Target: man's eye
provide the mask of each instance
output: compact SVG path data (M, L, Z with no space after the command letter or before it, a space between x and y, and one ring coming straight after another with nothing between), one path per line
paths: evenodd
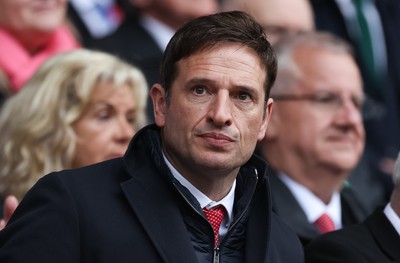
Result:
M205 93L206 91L204 87L202 86L197 86L195 87L194 88L194 93L197 94L201 95Z
M331 103L335 103L340 102L340 97L337 96L333 94L319 94L319 95L315 97L315 101L319 102L320 103L324 103L328 104Z
M356 108L360 110L364 107L365 101L365 99L363 98L357 97L353 97L355 98L352 98L353 103Z
M241 93L238 95L238 99L241 100L245 101L246 100L251 100L251 96L247 93Z

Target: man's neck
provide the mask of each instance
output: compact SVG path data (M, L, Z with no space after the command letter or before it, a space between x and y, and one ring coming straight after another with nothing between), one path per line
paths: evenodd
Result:
M236 179L239 169L236 170L230 173L222 172L219 173L213 170L207 172L207 169L193 169L189 171L184 169L183 167L180 167L167 158L167 156L163 152L164 159L166 163L170 169L175 178L181 178L200 191L209 198L214 201L218 201L224 198L228 194L232 187Z

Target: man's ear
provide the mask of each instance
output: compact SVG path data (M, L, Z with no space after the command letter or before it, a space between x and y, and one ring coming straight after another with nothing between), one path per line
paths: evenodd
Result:
M279 124L281 116L280 117L279 107L274 107L274 113L271 115L267 131L266 130L265 140L274 140L278 137L279 133Z
M156 125L160 127L163 127L165 123L166 109L167 107L166 103L165 90L160 84L154 84L151 90L150 91L150 95L153 103L153 107L155 120Z
M258 135L258 141L260 141L264 138L267 128L269 125L270 118L272 113L273 103L273 101L270 97L267 102L264 103L266 103L265 108L266 106L263 122Z

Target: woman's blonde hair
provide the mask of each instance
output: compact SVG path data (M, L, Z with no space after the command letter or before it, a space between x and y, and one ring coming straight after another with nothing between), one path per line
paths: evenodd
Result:
M145 110L148 90L144 75L136 68L111 55L105 53L83 49L57 54L44 63L21 91L7 100L1 109L0 118L0 195L5 196L11 194L15 195L20 199L25 193L40 177L50 172L70 168L74 156L77 136L72 128L72 124L79 119L89 104L94 88L101 83L111 83L118 88L125 84L131 87L136 106L137 114L133 128L137 130L146 124Z

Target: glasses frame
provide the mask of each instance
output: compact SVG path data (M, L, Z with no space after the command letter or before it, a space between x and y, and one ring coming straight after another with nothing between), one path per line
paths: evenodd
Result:
M283 94L272 96L270 97L275 101L309 101L318 104L332 107L332 110L339 109L344 103L343 98L337 94L333 92L315 92L317 93L301 94ZM352 98L354 106L358 109L364 121L380 118L384 112L378 106L380 105L375 105L368 96L361 98Z

